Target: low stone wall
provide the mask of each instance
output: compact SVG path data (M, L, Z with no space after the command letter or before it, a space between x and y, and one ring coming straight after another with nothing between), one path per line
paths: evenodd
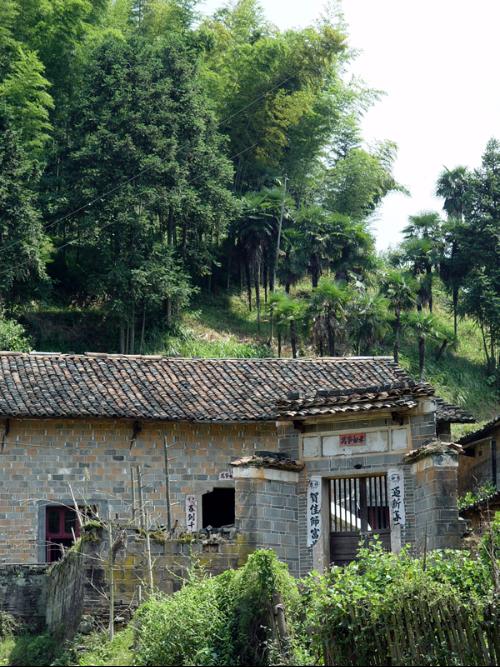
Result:
M203 541L163 540L161 535L150 539L151 558L153 569L154 588L166 594L171 594L180 588L191 567L197 563L213 576L229 569L237 568L245 562L247 551L241 540L227 541L214 539ZM132 529L121 531L117 529L114 533L124 539L117 551L114 564L115 602L119 615L127 614L127 610L131 610L136 607L147 592L148 583L147 553L145 536ZM90 561L89 554L82 556L87 559L86 568L86 580L83 613L89 615L95 615L98 608L101 615L107 614L107 602L104 596L109 592L109 546L107 535L103 535L97 547L94 543Z
M84 605L86 575L85 560L86 542L79 542L73 549L69 550L65 557L51 566L47 571L45 614L46 627L51 634L62 639L73 636L79 627Z
M73 635L78 629L107 625L109 619L109 560L110 552L107 532L101 530L93 533L79 543L79 550L69 552L65 558L49 569L47 591L47 627L53 634L66 637ZM191 567L197 563L214 576L228 569L237 568L245 562L248 550L241 539L230 541L214 539L205 541L165 540L162 534L153 535L150 540L154 588L166 594L171 594L180 588ZM115 600L115 616L126 621L148 593L148 576L146 538L138 530L115 526L113 530L113 541L117 540L113 565Z
M94 529L68 551L63 559L51 565L0 565L0 609L8 612L33 630L46 629L61 640L72 637L79 630L107 624L109 619L109 542L106 532ZM212 575L243 565L249 550L241 538L229 541L216 538L208 540L164 540L162 534L151 536L150 543L155 589L169 595L180 588L191 567L197 563ZM114 538L119 537L113 566L116 616L126 620L148 593L148 574L145 535L133 529L124 529L117 526L113 530Z
M41 629L45 623L45 603L46 599L47 565L32 565L12 564L0 566L0 609L11 614L17 620L30 629L35 631Z

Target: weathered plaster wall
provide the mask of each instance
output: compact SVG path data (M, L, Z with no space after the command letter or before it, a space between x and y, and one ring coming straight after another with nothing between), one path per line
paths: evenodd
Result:
M163 437L167 435L170 446L170 483L173 517L181 527L185 525L185 494L200 495L216 486L233 486L232 480L219 482L219 474L230 469L230 462L236 458L250 454L257 450L276 450L278 446L275 423L249 424L232 424L144 423L131 448L133 422L106 420L36 420L10 419L10 430L0 457L0 563L36 563L45 561L45 510L47 503L71 503L70 483L78 500L98 505L102 515L125 520L130 517L131 494L130 465L139 465L143 468L144 498L155 521L166 524L166 514Z

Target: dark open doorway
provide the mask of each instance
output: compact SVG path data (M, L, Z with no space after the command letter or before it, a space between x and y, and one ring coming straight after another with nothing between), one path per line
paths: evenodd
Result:
M227 525L234 524L235 520L235 490L231 488L217 488L212 491L207 493L202 496L202 523L204 529L209 526L216 528Z

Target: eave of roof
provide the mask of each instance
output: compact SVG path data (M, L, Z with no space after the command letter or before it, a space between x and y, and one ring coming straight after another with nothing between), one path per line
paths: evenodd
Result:
M491 431L496 427L500 425L500 415L498 415L478 429L461 437L457 442L463 445L470 444L484 438L488 436Z
M344 413L374 411L395 411L408 410L417 406L417 397L433 395L433 388L428 383L414 383L411 387L407 384L400 383L392 385L370 386L360 387L355 390L342 393L335 391L330 392L321 390L313 394L297 398L280 400L277 404L280 418L296 419Z
M472 414L455 405L448 403L439 397L435 397L436 407L436 420L439 421L449 423L475 423L476 420Z
M500 491L499 489L485 498L476 501L465 507L461 507L459 514L466 513L470 511L487 508L491 505L498 503L500 500Z

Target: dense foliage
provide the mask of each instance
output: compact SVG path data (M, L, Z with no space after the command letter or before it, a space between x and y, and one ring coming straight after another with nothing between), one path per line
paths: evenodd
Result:
M236 571L229 570L214 578L208 578L196 570L180 591L169 597L155 597L146 602L138 611L135 617L137 629L137 662L142 665L272 665L281 650L273 633L273 598L276 594L290 612L289 620L293 622L300 605L300 599L297 583L289 574L286 566L278 561L273 552L259 551L250 556L245 566Z
M335 567L322 576L314 573L297 583L271 552L262 551L254 553L243 568L211 578L193 576L178 593L167 598L155 597L143 605L136 616L138 664L148 665L303 664L322 664L327 655L336 660L327 664L388 664L375 659L387 640L388 628L396 628L395 617L410 607L413 611L430 604L435 614L444 610L466 620L472 634L477 633L494 600L495 577L491 567L492 557L485 538L478 554L474 556L465 551L434 551L421 558L412 557L407 550L398 555L384 552L378 544L360 549L358 560L343 568ZM439 664L464 664L444 640L436 617L423 617L416 617L420 639L410 646L407 635L393 638L408 652L401 656L404 664L425 664L413 661L419 650L433 650L428 655L418 654L422 660L440 659ZM274 621L273 610L277 600L285 606L288 635L287 643L282 643Z
M257 335L266 320L270 326L269 338L248 346L245 353L298 355L313 351L321 355L393 353L398 361L403 337L414 342L420 375L424 377L432 349L438 362L457 344L459 317L472 317L480 333L489 383L498 382L499 332L499 143L492 139L486 147L481 167L472 172L462 166L442 173L436 191L444 200L445 220L435 211L411 216L401 246L382 258L376 255L369 219L388 192L404 190L391 175L397 148L391 141L364 144L359 121L378 95L348 76L352 53L342 15L336 10L305 29L281 31L266 20L257 0L238 0L207 16L200 15L196 0L4 0L0 20L0 166L0 306L7 316L32 321L32 313L55 309L68 313L92 312L94 335L86 336L74 346L128 353L151 351L155 340L164 341L154 351L181 352L188 346L169 343L194 295L245 292L249 312L256 313ZM455 323L448 327L435 317L436 293L444 285Z

